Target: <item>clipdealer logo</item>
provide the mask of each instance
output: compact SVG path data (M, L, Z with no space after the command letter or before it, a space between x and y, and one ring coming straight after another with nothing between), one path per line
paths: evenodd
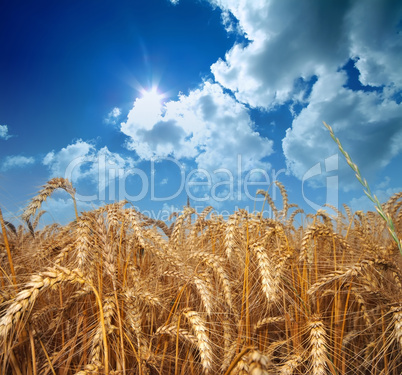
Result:
M228 200L233 201L242 201L246 198L255 201L263 201L265 197L257 196L251 191L253 186L264 187L268 188L272 182L277 180L279 175L287 171L284 169L267 171L261 168L255 168L244 171L241 154L237 155L237 164L232 168L219 168L212 171L202 168L196 168L186 171L184 165L174 158L168 157L151 159L148 173L137 167L121 167L115 164L112 160L108 160L106 155L102 154L96 157L79 157L70 162L66 169L65 178L73 181L75 176L79 175L81 170L88 169L88 165L90 165L92 179L97 182L97 194L83 195L76 192L76 199L84 202L107 199L113 201L125 199L136 203L148 196L151 201L167 202L176 198L184 192L194 202L205 202L210 200L221 202ZM160 168L166 167L166 163L170 164L172 176L175 180L175 190L167 193L165 188L161 187L156 181L155 176ZM135 196L129 193L127 179L131 176L137 176L137 187L139 191Z
M96 201L117 201L126 200L137 203L148 196L151 201L162 202L168 202L178 197L184 192L195 204L212 200L217 202L230 201L244 201L248 199L254 202L263 201L264 197L255 195L253 186L267 191L272 184L271 198L276 202L277 194L274 182L278 180L278 176L287 172L284 168L279 170L271 169L269 174L266 170L259 168L245 170L242 166L242 154L237 155L237 165L230 169L226 168L220 168L212 171L201 168L194 168L187 171L181 162L172 157L156 158L150 160L148 173L143 169L134 166L122 167L118 165L106 155L102 154L95 157L84 156L76 158L70 162L65 171L65 177L72 181L85 170L91 170L90 176L97 185L96 194L86 195L76 193L76 199L83 202ZM338 176L336 172L338 168L338 154L334 154L323 161L315 164L302 176L301 189L303 200L316 211L324 207L317 203L306 193L305 184L308 180L325 175L326 198L324 203L338 208ZM155 176L161 168L165 168L168 162L176 188L168 190L157 182ZM129 177L137 177L136 190L136 196L129 192Z
M339 166L339 159L338 154L334 154L324 160L324 170L320 161L312 167L303 175L302 182L302 195L305 202L312 208L317 211L322 208L322 206L309 199L305 194L304 184L308 180L314 177L320 176L324 173L330 175L326 177L325 185L326 187L326 199L325 203L338 209L338 192L339 186L338 175L333 173L338 170Z

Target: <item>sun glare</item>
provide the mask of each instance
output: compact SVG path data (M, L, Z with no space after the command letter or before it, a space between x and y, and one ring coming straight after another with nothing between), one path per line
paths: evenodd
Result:
M143 99L148 102L151 103L158 103L160 104L164 97L164 94L160 93L157 88L158 87L152 87L152 89L150 90L141 90L142 98Z

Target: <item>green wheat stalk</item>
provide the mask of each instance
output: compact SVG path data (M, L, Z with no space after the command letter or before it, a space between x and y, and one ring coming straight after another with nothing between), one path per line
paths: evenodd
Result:
M398 237L395 231L395 227L392 219L390 215L384 212L381 204L376 196L372 194L371 190L366 180L362 176L358 167L352 160L349 154L344 150L342 145L339 139L335 135L332 128L327 123L323 122L325 126L329 131L332 138L337 144L339 149L344 156L347 162L354 172L356 177L361 184L364 188L364 192L369 199L374 203L376 210L381 217L385 220L388 229L392 237L398 245L399 250L402 256L402 241Z

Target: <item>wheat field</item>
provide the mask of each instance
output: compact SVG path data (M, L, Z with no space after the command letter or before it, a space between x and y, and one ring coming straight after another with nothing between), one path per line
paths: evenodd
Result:
M278 182L284 201L278 209L267 192L262 191L275 216L265 219L261 214L238 210L225 219L216 214L210 206L200 213L187 206L172 219L172 225L146 217L124 201L78 214L76 220L64 226L54 224L37 230L42 213L40 206L55 189L64 189L74 198L74 189L69 181L60 178L49 181L31 202L23 215L26 225L16 228L1 217L2 231L0 242L1 288L0 293L0 374L176 374L315 374L402 374L402 257L388 232L386 224L376 212L352 212L347 206L333 218L324 210L312 215L304 215L303 210L289 203L285 188ZM392 218L399 237L402 231L402 193L398 193L382 206L383 211Z

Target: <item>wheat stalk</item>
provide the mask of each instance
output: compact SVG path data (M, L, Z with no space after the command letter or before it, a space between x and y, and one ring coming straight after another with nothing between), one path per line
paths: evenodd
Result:
M374 203L377 213L383 218L387 225L388 230L396 243L402 256L402 240L399 239L396 233L395 228L393 221L391 217L388 213L384 212L383 208L381 204L376 196L372 194L371 190L366 180L362 176L358 167L352 160L350 156L344 149L339 139L335 135L332 128L324 122L325 127L328 129L332 138L337 144L339 149L344 156L348 164L352 169L355 173L356 177L363 187L365 195Z
M10 248L6 231L5 224L2 213L1 208L0 209L0 222L2 230L3 236L4 241L7 252L8 260L11 272L14 285L16 288L17 283L15 271Z
M379 215L347 212L348 219L339 214L333 221L323 211L311 216L313 221L294 229L293 217L286 197L287 217L281 209L275 220L242 210L235 211L226 221L206 208L195 220L190 221L191 209L186 209L176 222L175 232L168 236L160 223L133 209L124 209L124 202L112 204L81 214L78 221L65 226L55 225L36 230L33 219L34 239L26 227L19 226L14 234L6 228L20 293L14 292L4 238L0 235L0 346L0 372L29 374L35 365L38 373L67 373L90 374L101 373L146 375L150 373L173 374L302 374L399 374L402 370L402 317L400 303L402 299L400 261L395 256L393 240L377 234L384 220ZM397 194L382 206L397 223L401 205ZM312 263L316 260L315 275L309 272L307 261Z

